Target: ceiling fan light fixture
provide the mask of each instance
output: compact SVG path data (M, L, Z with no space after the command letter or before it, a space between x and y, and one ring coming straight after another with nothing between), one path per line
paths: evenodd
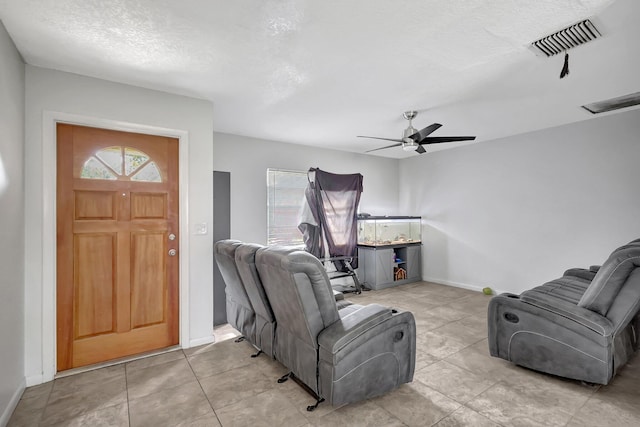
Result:
M403 138L402 147L403 151L414 151L419 145L413 139L409 138Z

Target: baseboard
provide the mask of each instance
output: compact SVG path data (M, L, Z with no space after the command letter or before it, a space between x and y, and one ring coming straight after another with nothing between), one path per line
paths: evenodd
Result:
M6 426L8 423L14 411L17 406L24 391L26 387L26 382L24 378L21 383L12 396L10 400L8 405L0 416L0 426Z
M189 342L189 348L213 343L215 342L215 338L213 335L209 336L208 336L191 340Z
M479 292L483 292L485 286L479 285L475 285L447 280L438 278L427 277L423 277L422 281L425 281L443 285L461 288L475 291ZM505 292L497 289L492 289L494 295Z

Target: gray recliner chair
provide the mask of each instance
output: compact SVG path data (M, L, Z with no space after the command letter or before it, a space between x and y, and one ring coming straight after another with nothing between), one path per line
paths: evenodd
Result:
M488 309L489 344L490 354L513 362L521 366L559 376L601 384L608 384L620 367L624 365L638 348L640 339L640 243L639 238L614 251L601 267L567 270L563 277L517 295L503 294L496 296L490 301Z
M249 300L255 312L255 341L254 345L261 350L268 356L274 358L274 343L276 323L274 315L257 271L255 257L257 251L264 246L253 244L241 244L237 249L235 253L235 259L238 272L243 283Z
M412 313L398 311L375 304L364 306L352 304L338 309L326 271L320 261L309 253L278 247L268 247L258 250L256 256L256 266L277 322L274 353L277 360L290 370L293 375L316 395L318 403L326 399L330 404L337 406L381 395L404 383L412 381L415 362L415 321Z
M239 275L236 263L235 257L237 249L241 246L241 242L234 240L219 240L214 245L214 255L222 276L225 283L227 322L237 330L252 344L256 345L256 315L242 280Z

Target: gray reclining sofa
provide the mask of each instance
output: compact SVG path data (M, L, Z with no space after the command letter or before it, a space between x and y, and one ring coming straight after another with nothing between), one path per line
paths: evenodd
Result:
M563 377L599 384L608 384L618 371L638 348L640 339L640 238L615 250L601 267L594 266L589 269L570 269L560 278L517 295L507 293L496 296L490 301L488 309L489 349L490 354L531 369Z
M374 304L360 306L344 300L337 301L323 264L309 253L281 247L264 247L231 241L216 242L216 258L222 270L231 255L221 256L219 252L228 253L233 250L237 275L223 274L224 281L240 279L250 301L255 292L261 293L260 300L266 303L271 320L266 322L261 309L254 309L257 337L253 343L285 366L293 377L317 398L317 404L306 409L311 410L325 399L332 405L337 406L381 395L413 379L415 360L416 330L414 316L409 312L400 311ZM271 341L267 343L269 334L260 334L259 330L272 331ZM228 264L225 269L235 270ZM271 355L267 349L271 345Z
M243 282L240 277L236 264L235 257L237 249L241 246L241 242L233 240L224 240L214 243L214 255L225 284L227 322L237 330L251 343L260 349L256 344L256 314L253 306L250 300Z

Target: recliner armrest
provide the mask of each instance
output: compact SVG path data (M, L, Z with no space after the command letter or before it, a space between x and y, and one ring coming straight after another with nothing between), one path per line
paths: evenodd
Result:
M613 334L614 327L610 320L600 314L587 309L549 295L530 291L524 292L520 297L522 301L535 306L572 320L605 337Z
M376 304L369 304L347 315L330 325L321 332L318 337L318 343L321 348L330 352L335 353L366 331L392 317L393 314L392 309Z

